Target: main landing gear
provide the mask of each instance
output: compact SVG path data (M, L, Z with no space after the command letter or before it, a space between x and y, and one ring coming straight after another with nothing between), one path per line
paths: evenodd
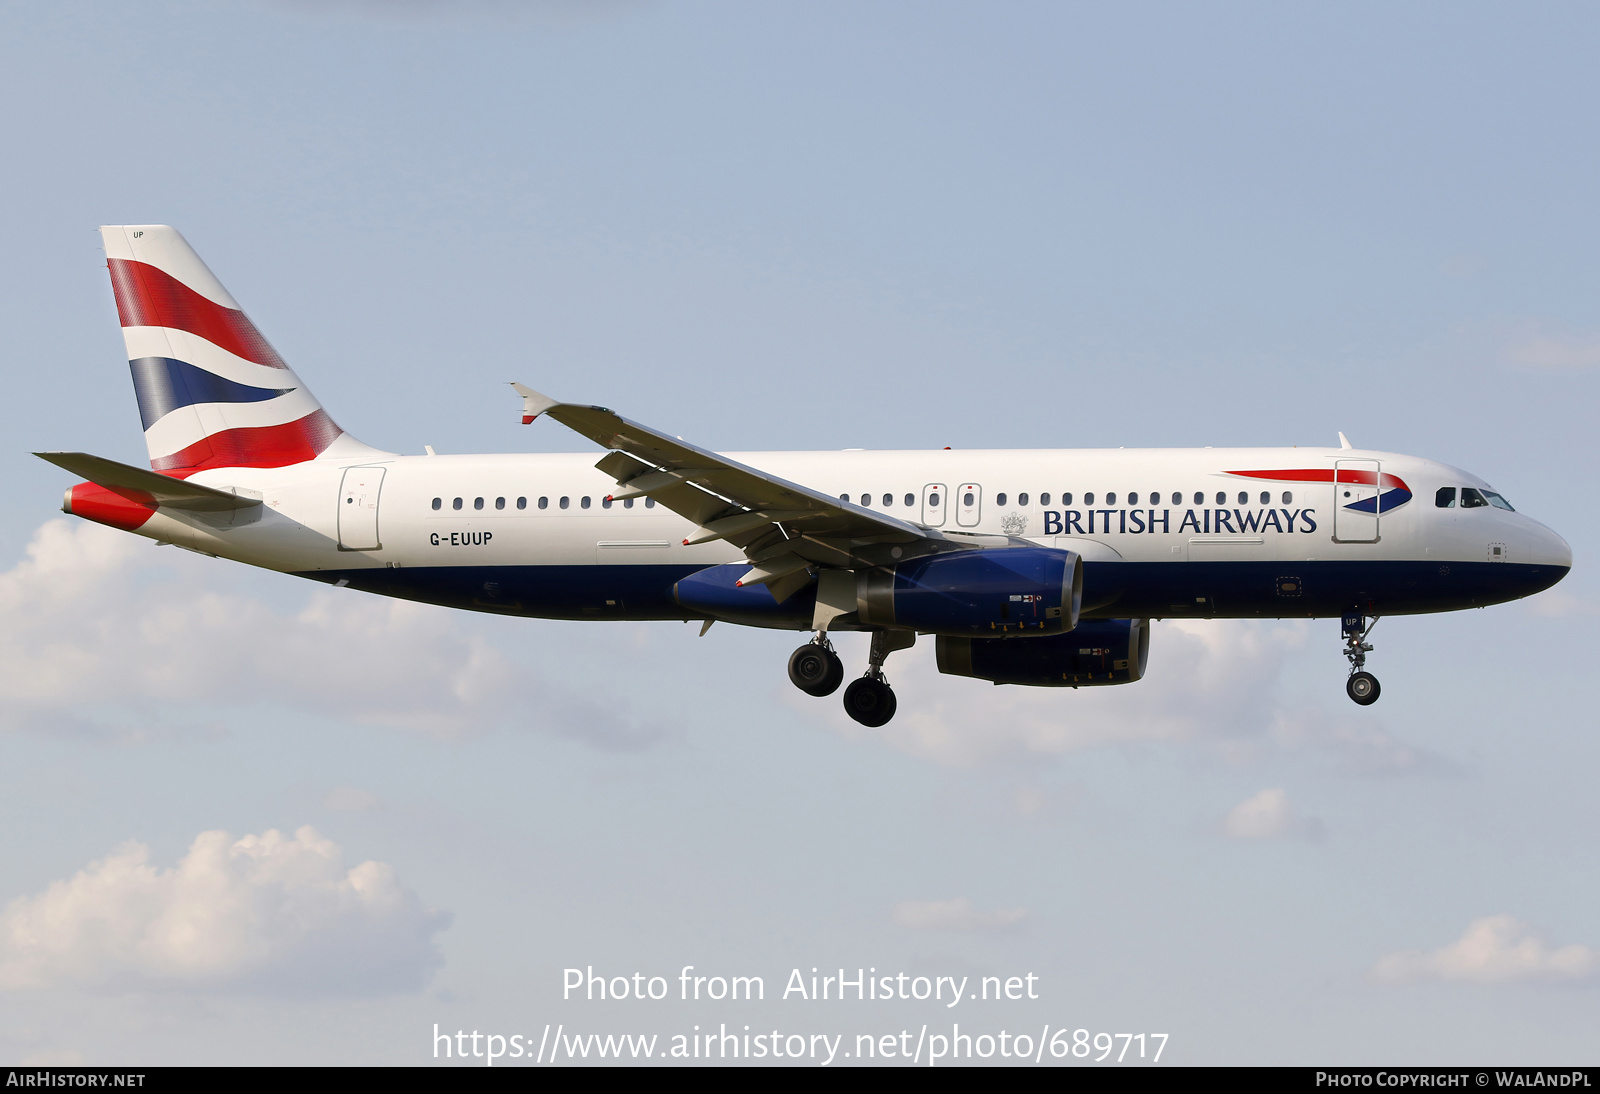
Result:
M789 660L788 673L792 683L807 694L822 697L833 693L843 680L844 668L825 633L819 633L816 639L794 651Z
M1374 675L1364 670L1366 654L1375 648L1365 640L1378 620L1375 616L1369 623L1363 611L1347 612L1342 618L1342 631L1346 646L1345 655L1351 664L1351 672L1346 685L1347 694L1356 703L1365 706L1376 702L1381 693L1380 683Z
M915 641L915 633L908 631L881 631L873 633L867 673L846 687L843 698L845 709L852 719L867 727L878 727L887 723L896 713L897 700L883 673L882 665L891 652L910 647ZM825 632L818 632L813 641L795 650L789 660L788 672L792 683L808 694L820 697L832 694L843 680L843 666Z

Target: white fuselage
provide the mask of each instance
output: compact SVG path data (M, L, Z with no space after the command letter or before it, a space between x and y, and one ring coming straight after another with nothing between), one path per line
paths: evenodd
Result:
M1118 593L1102 607L1119 613L1233 615L1337 614L1350 598L1370 595L1378 611L1439 611L1515 598L1551 585L1571 567L1570 549L1556 533L1522 514L1491 506L1442 508L1435 501L1440 488L1488 490L1477 477L1427 459L1359 449L1188 449L780 452L733 454L737 461L877 511L948 533L1004 535L1077 551L1094 580ZM638 574L680 574L741 559L739 550L720 540L685 547L691 523L646 499L606 503L616 484L582 453L321 459L277 469L230 468L198 472L191 481L260 496L265 504L242 517L160 510L138 533L257 566L366 587L365 570L422 571L433 576L388 574L373 591L518 614L563 616L607 614L648 618L693 616L670 605L670 580L654 595L639 592ZM535 574L592 588L580 612L556 595L547 611L536 594L501 603L467 594L451 570L491 575L479 584L499 586L495 572ZM1403 482L1409 496L1353 511L1349 485L1309 478L1337 467L1377 468L1383 477L1368 496ZM624 598L608 598L603 591L613 578L633 590ZM1318 591L1316 573L1341 575ZM1146 597L1139 583L1160 586Z

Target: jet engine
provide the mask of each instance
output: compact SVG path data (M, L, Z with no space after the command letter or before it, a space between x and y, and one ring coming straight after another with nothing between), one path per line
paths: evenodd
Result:
M1077 553L1049 548L1021 547L980 549L931 555L909 560L894 567L863 571L857 578L857 608L862 625L900 628L938 634L1013 634L1033 638L1070 631L1077 625L1082 596L1082 564Z
M998 684L1071 687L1122 684L1140 680L1145 673L1149 644L1148 620L1138 619L1081 621L1070 633L1020 640L1013 638L980 638L940 635L936 642L937 666L941 673L986 679Z

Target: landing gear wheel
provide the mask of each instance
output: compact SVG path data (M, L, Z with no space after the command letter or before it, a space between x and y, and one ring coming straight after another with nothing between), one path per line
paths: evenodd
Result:
M853 681L846 689L844 695L844 708L851 718L866 727L878 727L887 723L893 716L897 708L897 702L891 688L882 679L866 676Z
M1372 704L1378 699L1381 692L1379 681L1370 673L1363 671L1351 674L1347 682L1347 693L1354 702L1363 706Z
M801 690L813 696L822 697L833 693L843 681L844 669L841 661L831 649L816 643L809 643L794 651L789 660L788 673L792 683Z

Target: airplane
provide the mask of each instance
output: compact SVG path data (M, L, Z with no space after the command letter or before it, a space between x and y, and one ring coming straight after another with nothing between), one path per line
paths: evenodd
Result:
M64 512L185 549L370 593L495 614L574 620L686 620L812 632L788 660L790 681L814 697L835 693L846 673L828 635L842 630L871 633L866 671L842 695L847 714L866 727L887 724L898 704L883 670L888 655L931 635L940 672L1009 685L1075 687L1129 684L1146 676L1151 619L1339 617L1353 701L1376 702L1381 685L1364 666L1378 618L1480 607L1533 595L1558 583L1572 567L1569 545L1472 474L1425 458L1354 448L1341 432L1339 447L1070 450L777 452L718 454L598 406L562 402L517 383L523 425L545 416L593 441L605 454L406 455L370 447L341 430L176 229L158 224L100 229L149 453L149 470L78 452L35 453L84 480L66 490Z

